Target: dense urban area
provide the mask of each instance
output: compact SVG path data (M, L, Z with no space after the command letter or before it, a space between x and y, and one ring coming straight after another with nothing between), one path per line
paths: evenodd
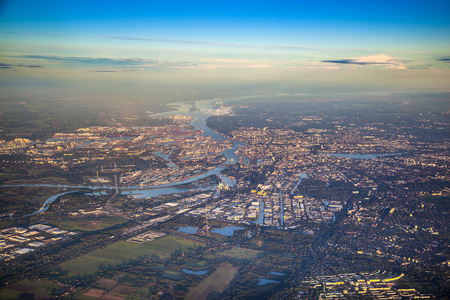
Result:
M445 299L450 293L449 205L450 189L450 103L445 95L431 97L373 97L351 100L279 96L189 102L155 109L148 108L105 110L97 107L86 114L55 105L58 117L40 114L34 102L9 103L0 117L1 132L0 149L0 299L339 299Z

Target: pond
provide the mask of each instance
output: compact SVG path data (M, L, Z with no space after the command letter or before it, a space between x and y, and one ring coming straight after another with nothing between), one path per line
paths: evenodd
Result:
M266 279L262 278L261 279L260 277L259 282L255 283L260 286L272 283L279 283L279 281Z
M207 270L204 270L194 271L184 268L181 270L186 274L201 275L205 275L207 274Z
M277 272L271 272L268 274L272 275L281 276L285 276L286 274L285 273Z
M196 228L187 226L188 227L182 227L178 228L178 231L189 234L193 234L197 233L198 230Z
M213 233L217 233L226 236L233 236L235 230L240 230L245 229L244 227L232 226L228 226L230 227L225 227L220 229L216 229L212 230Z

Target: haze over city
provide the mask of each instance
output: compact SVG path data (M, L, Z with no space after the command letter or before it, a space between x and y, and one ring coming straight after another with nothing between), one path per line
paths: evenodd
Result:
M450 84L450 4L449 0L309 1L52 1L0 0L0 299L197 299L447 299L450 294Z

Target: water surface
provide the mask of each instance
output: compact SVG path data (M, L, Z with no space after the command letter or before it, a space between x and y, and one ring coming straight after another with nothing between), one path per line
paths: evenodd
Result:
M273 275L280 276L284 276L287 274L280 272L271 272L268 274Z
M258 283L257 281L257 285L261 286L272 283L279 283L279 281L266 279L262 278L260 278Z
M178 231L189 234L194 234L198 232L197 228L192 227L188 226L186 227L182 227L178 228Z
M265 203L264 201L260 202L259 215L259 216L258 220L254 221L254 223L261 224L263 224L264 220Z
M245 229L244 227L234 226L230 226L219 229L215 229L211 231L214 233L217 233L226 236L233 236L235 230L240 230Z
M198 275L205 275L207 274L207 270L204 270L194 271L184 268L183 267L182 271L187 274Z

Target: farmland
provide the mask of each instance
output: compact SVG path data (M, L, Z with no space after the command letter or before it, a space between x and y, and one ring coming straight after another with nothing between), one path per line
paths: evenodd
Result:
M101 249L96 250L92 252L61 264L61 269L68 271L69 276L74 275L92 274L98 271L101 266L106 266L110 265L115 266L128 260L146 257L147 258L168 259L175 250L180 250L188 252L193 250L197 247L204 246L202 243L179 237L171 236L170 235L159 239L141 244L120 241Z
M54 293L63 288L64 288L64 284L55 283L48 280L38 280L34 281L28 280L23 280L12 284L6 287L0 289L0 299L17 299L21 298L26 299L35 299L46 298L46 294L47 295Z
M234 267L228 263L222 263L212 275L208 277L196 287L194 288L187 294L185 299L207 299L209 295L215 292L220 293L224 291L229 285L238 271L238 267Z

